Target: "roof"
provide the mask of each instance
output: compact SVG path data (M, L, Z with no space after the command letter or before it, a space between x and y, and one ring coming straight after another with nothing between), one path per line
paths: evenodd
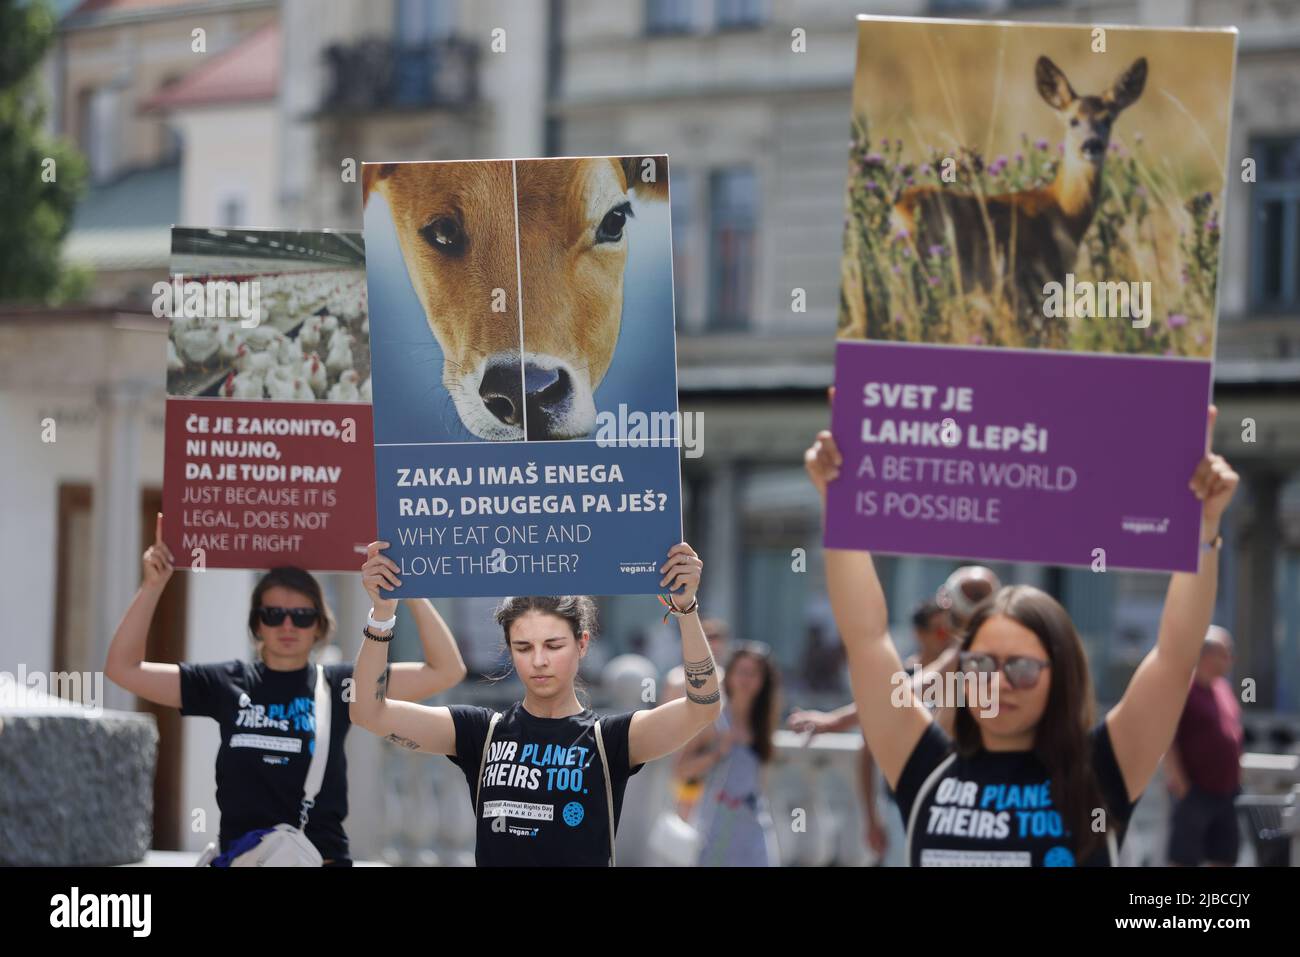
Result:
M280 31L278 23L272 23L258 30L231 48L217 55L143 103L143 109L171 109L193 106L265 101L274 99L278 93L280 61Z
M199 13L222 12L252 7L273 7L276 0L209 0L205 2L193 0L80 0L55 0L55 12L61 16L60 30L87 28L131 21L144 21Z
M180 219L180 168L178 164L130 172L109 183L92 186L75 210L71 229L64 245L64 256L71 262L100 270L165 269L169 261L171 225Z

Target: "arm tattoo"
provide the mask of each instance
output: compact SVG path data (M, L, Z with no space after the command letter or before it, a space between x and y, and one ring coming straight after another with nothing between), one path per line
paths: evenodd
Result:
M685 662L683 666L686 679L691 686L697 689L703 686L715 672L714 661L710 658L692 662Z
M377 701L383 700L386 694L391 666L390 664L379 677L376 682L375 699Z
M686 694L688 699L692 702L699 704L711 704L720 700L720 691L716 690L710 694L702 695L698 695L688 689Z
M386 736L385 740L398 744L410 750L419 750L420 746L417 742L395 733Z

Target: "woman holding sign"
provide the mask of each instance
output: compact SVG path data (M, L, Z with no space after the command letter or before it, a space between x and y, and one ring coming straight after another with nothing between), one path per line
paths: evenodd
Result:
M347 774L343 742L350 725L348 703L355 695L351 663L310 667L311 650L327 641L335 623L318 582L309 572L289 565L264 573L252 592L248 621L257 661L233 660L214 664L164 663L144 660L147 634L159 599L174 569L172 553L162 540L162 514L158 514L155 543L143 553L144 580L112 639L105 669L106 677L143 699L181 710L182 715L204 715L219 721L222 740L216 763L216 796L221 815L216 859L206 853L200 863L227 865L246 853L239 865L267 856L266 831L293 824L302 830L288 835L301 853L272 857L270 863L292 859L293 863L350 866L348 842L342 823L347 814ZM467 671L449 629L427 599L408 602L425 651L425 662L392 664L389 693L403 699L420 701L458 683ZM330 730L323 765L313 761L317 721ZM318 676L328 682L317 693Z
M1222 457L1213 453L1207 448L1188 485L1203 505L1199 572L1171 576L1155 647L1137 668L1121 701L1096 724L1090 676L1082 642L1066 610L1046 593L1029 586L1004 586L976 608L961 641L961 671L993 693L959 707L950 739L919 700L898 700L894 692L902 665L889 633L885 596L868 551L826 549L826 572L832 608L846 646L851 682L866 742L898 800L907 829L906 859L910 865L1116 865L1120 840L1133 809L1173 738L1214 607L1218 576L1219 524L1239 479ZM824 499L827 483L836 479L844 463L830 431L822 431L804 457L807 471Z
M647 710L600 716L580 703L574 687L579 668L595 632L595 602L588 596L518 597L504 599L495 614L525 694L502 713L471 706L429 707L390 699L384 676L396 602L381 593L400 586L397 565L380 552L388 542L372 543L361 576L374 604L355 667L359 690L352 708L352 722L412 750L446 755L465 772L476 819L476 860L479 865L614 865L615 838L626 781L646 762L672 753L717 719L721 708L715 664L697 613L702 562L686 542L673 545L661 570L661 585L676 593L662 599L680 624L687 695Z

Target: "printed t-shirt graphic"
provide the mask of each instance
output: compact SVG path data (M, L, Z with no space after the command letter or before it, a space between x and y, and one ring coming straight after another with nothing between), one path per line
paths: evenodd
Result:
M516 702L504 711L494 730L483 773L477 826L476 861L480 866L563 865L605 866L609 860L610 846L604 776L593 730L599 717L613 791L615 823L620 815L626 781L644 765L629 766L628 735L633 712L598 717L590 708L575 715L559 718L537 718ZM485 738L494 711L476 706L450 706L456 733L456 755L448 757L464 771L473 805Z
M235 660L210 664L181 663L181 714L213 717L220 725L221 743L216 762L217 804L221 814L219 843L222 852L243 833L281 823L298 824L304 785L315 741L314 665L288 672L270 670L263 664ZM349 709L341 694L343 681L352 677L352 663L324 666L331 690L330 750L322 784L307 822L306 834L325 859L344 860L349 858L348 842L342 823L347 814L346 759L342 742L350 725Z
M1052 783L1045 767L1031 751L991 752L983 749L966 759L955 753L953 740L936 724L929 725L901 772L895 796L909 833L910 866L1073 866L1079 864L1075 839L1066 828L1053 798ZM1136 802L1130 802L1104 721L1090 732L1093 772L1107 805L1105 826L1115 834L1117 849ZM1105 841L1082 865L1104 866L1111 862Z

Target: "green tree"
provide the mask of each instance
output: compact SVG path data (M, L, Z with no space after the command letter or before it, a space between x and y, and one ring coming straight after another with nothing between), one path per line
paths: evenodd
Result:
M70 227L73 211L86 179L85 161L72 145L49 136L43 127L44 107L37 73L41 60L55 38L55 17L45 0L0 0L0 301L54 303L79 296L86 286L86 274L66 267L60 257L60 246Z

